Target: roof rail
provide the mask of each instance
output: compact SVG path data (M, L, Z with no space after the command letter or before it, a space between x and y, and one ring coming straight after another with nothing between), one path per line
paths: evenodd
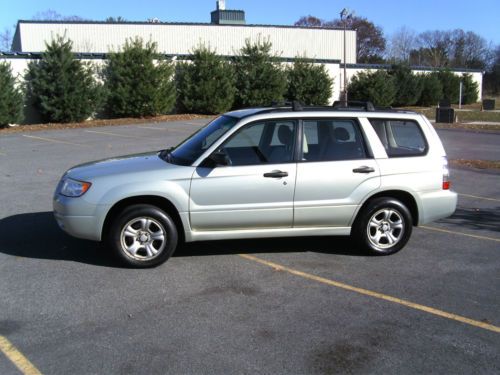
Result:
M257 108L259 114L269 113L286 112L291 110L295 112L309 111L331 111L333 112L350 111L383 112L396 113L417 114L413 111L404 109L395 109L391 107L376 107L369 101L348 101L347 103L343 101L336 101L330 106L325 106L305 105L299 101L295 100L293 101L287 101L281 102L273 101L271 107L261 107Z
M375 107L372 102L368 101L335 101L332 105L334 109L344 109L348 110L357 109L363 109L366 111L375 111Z
M292 107L292 110L295 111L302 111L304 108L304 104L297 100L292 100L294 101L288 101L282 102L272 101L271 106L274 108L288 107Z

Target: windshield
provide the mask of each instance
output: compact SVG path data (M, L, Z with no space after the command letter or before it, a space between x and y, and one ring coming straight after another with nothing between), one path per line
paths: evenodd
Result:
M217 118L195 133L172 150L169 154L169 161L175 164L186 165L190 165L197 159L218 139L235 125L239 119L224 115Z

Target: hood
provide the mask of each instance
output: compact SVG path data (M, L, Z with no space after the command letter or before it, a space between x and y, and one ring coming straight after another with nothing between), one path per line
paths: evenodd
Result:
M79 180L90 181L103 176L107 177L115 175L134 173L157 171L164 171L171 168L175 168L177 166L167 163L158 156L159 152L152 152L146 153L123 156L102 160L86 163L73 167L66 172L67 177Z

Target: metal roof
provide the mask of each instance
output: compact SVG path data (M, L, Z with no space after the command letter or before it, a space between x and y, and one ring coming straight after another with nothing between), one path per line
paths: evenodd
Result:
M87 20L75 21L31 20L18 20L17 24L23 23L30 24L91 24L122 25L165 25L199 26L214 26L237 27L262 27L277 28L300 29L305 29L332 30L343 31L343 28L335 27L305 26L286 25L264 24L218 24L199 22L156 22L134 21L109 22L105 21L99 21ZM348 31L356 31L353 29L347 28Z

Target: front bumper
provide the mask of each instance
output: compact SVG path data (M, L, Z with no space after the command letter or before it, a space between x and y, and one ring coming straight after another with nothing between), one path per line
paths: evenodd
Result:
M55 218L60 228L70 235L79 238L97 241L101 241L102 231L105 216L110 206L92 204L81 198L71 198L56 194L53 200L53 209Z

